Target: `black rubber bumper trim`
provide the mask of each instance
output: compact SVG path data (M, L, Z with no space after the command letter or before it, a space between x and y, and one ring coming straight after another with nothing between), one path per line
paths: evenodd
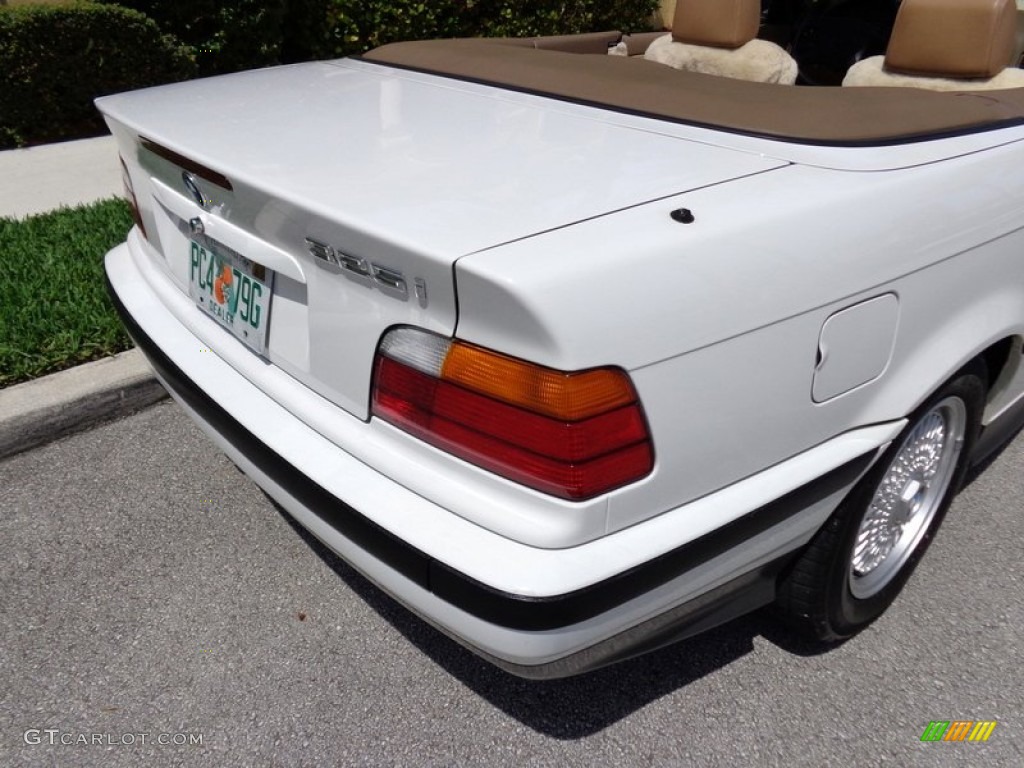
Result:
M851 484L870 463L874 452L858 457L809 484L694 541L588 587L568 593L541 598L514 594L494 589L438 561L379 526L303 474L245 428L216 403L175 365L135 322L118 297L107 278L107 290L130 335L171 390L257 467L298 501L355 544L423 588L465 612L499 626L517 630L536 631L556 629L590 619L681 576L793 516L822 499Z

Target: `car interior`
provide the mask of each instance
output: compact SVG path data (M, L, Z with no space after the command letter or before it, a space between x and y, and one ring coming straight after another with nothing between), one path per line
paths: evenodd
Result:
M650 42L644 53L645 59L679 69L758 82L778 83L791 85L796 82L798 71L797 61L778 44L758 37L761 24L761 8L759 0L677 0L671 32Z
M786 84L911 87L939 90L981 90L1021 87L1024 81L1017 68L1024 53L1024 14L1013 0L871 0L870 7L856 0L817 2L802 10L790 6L782 16L777 3L764 5L758 0L677 0L671 27L667 32L627 35L611 51L618 55L639 56L680 69L761 82L780 82ZM777 73L780 57L788 61L781 79Z
M852 65L843 81L843 86L880 86L913 87L952 91L967 90L989 90L1024 86L1024 71L1013 65L1020 58L1017 49L1017 9L1014 0L904 0L899 9L885 54L862 59Z
M788 0L805 10L780 16L778 2L764 6L756 0L678 0L671 31L630 35L613 32L531 38L430 40L389 44L362 55L364 60L722 130L807 143L849 146L901 143L1024 124L1024 70L1018 68L1021 40L1017 0Z

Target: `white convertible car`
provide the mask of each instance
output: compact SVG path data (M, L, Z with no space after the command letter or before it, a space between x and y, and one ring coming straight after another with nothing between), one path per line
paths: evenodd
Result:
M105 260L112 300L169 391L233 461L316 537L419 616L504 669L532 678L570 675L639 654L773 602L798 625L824 641L849 637L891 604L932 539L967 469L1011 437L1024 419L1024 71L1014 68L1016 11L1013 0L904 0L886 53L856 63L843 87L791 85L799 64L758 35L757 0L679 0L673 31L654 41L603 34L523 40L401 42L356 58L275 68L103 98L98 103L118 143L138 226Z

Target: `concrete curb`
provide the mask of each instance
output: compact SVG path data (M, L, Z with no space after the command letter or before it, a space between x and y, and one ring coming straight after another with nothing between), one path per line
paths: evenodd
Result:
M132 350L115 356L0 390L0 459L30 449L105 421L118 419L162 399L166 394L140 351ZM64 206L75 206L122 194L122 182L116 144L112 136L0 152L0 216L19 218L46 212Z
M0 459L24 451L104 422L120 418L163 399L168 394L153 376L153 372L141 351L134 349L114 356L0 390Z

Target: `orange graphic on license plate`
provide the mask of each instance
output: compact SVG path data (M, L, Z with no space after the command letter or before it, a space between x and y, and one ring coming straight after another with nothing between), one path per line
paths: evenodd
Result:
M231 303L231 293L233 278L232 270L230 266L226 264L222 266L222 272L217 276L214 282L214 295L217 302L222 305Z

